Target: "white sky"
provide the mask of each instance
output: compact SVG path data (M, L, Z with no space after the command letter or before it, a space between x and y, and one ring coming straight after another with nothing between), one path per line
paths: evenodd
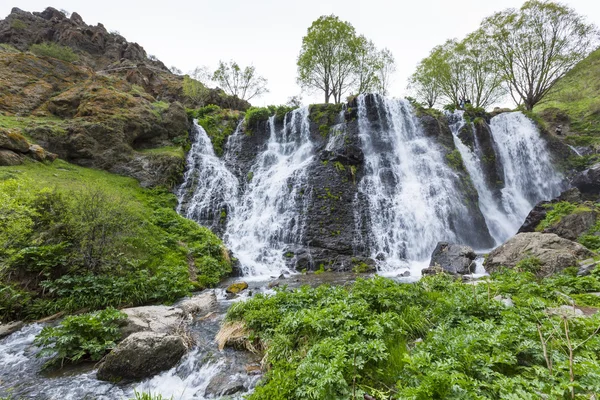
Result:
M432 47L454 37L461 38L477 28L482 19L491 14L509 7L519 7L523 0L412 0L408 1L362 0L299 0L294 1L274 0L208 0L171 2L150 0L143 1L111 0L95 1L63 0L48 4L50 0L0 0L0 19L9 14L12 7L16 6L26 11L41 11L47 6L78 12L87 24L103 23L108 30L117 30L129 41L137 42L170 67L174 65L186 72L202 64L214 69L219 60L235 60L242 65L254 64L259 73L268 79L270 92L251 102L255 105L282 104L291 96L300 94L301 90L296 83L296 61L302 39L311 23L321 15L334 14L354 25L358 33L363 34L381 48L388 47L396 57L397 69L391 89L392 96L406 95L406 81L419 61L427 55ZM562 0L596 25L600 25L600 0ZM322 96L303 94L304 103L322 102Z

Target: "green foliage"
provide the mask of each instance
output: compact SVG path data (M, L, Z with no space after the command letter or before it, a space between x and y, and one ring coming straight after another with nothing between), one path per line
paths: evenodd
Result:
M150 392L140 392L134 391L134 393L135 397L130 400L173 400L173 397L172 397L168 399L164 397L160 394L154 394Z
M462 157L460 153L457 149L454 149L454 150L446 154L446 159L449 166L453 169L457 171L464 171L465 168L463 162Z
M542 231L545 229L550 227L559 222L562 218L575 212L578 210L578 206L574 204L564 201L553 204L546 205L551 208L547 213L545 218L540 222L536 228L536 231Z
M534 274L539 272L541 268L541 261L536 257L529 257L522 260L516 264L515 268L518 272L519 271L534 273Z
M210 90L202 83L194 79L187 75L185 75L183 81L183 92L184 96L192 102L199 105L204 105L208 98L210 94Z
M246 112L246 116L245 123L247 127L254 126L260 122L267 121L272 114L271 110L266 107L250 107Z
M240 99L248 101L255 97L259 97L263 94L268 92L267 85L267 79L257 74L255 66L249 66L242 68L237 62L233 61L226 63L219 60L219 65L212 78L228 95L237 97Z
M120 324L127 318L126 314L111 307L98 312L67 317L56 327L48 326L44 327L33 343L42 348L38 356L54 356L45 365L46 367L60 365L62 367L64 363L75 363L85 360L98 361L115 346L117 341L121 340Z
M11 28L18 30L23 30L27 28L27 24L23 21L19 19L13 19L11 23Z
M50 57L58 59L67 62L73 62L78 60L79 58L73 51L70 47L62 46L58 44L51 42L46 42L44 43L31 45L30 50L33 53L38 56Z
M597 220L595 224L588 231L583 234L578 238L578 242L580 243L589 249L596 252L600 251L600 220Z
M239 111L224 109L212 104L196 110L191 110L189 113L192 117L197 119L198 124L202 126L211 140L215 153L219 157L223 155L225 145L230 135L234 133L242 114Z
M577 398L587 398L600 389L600 364L597 360L600 338L596 335L600 320L600 315L565 320L561 317L546 312L547 308L571 303L575 299L590 299L584 294L600 289L600 272L596 271L587 277L577 277L572 270L538 282L532 273L506 270L477 285L467 285L444 275L426 277L414 284L399 284L381 277L365 280L360 279L346 287L305 287L292 291L281 288L272 296L260 294L247 301L234 304L227 314L228 321L243 321L249 331L249 338L265 347L265 361L269 366L268 372L249 399L342 399L361 398L365 392L379 399L567 398L573 386ZM574 380L570 380L565 323L574 349ZM541 332L554 370L549 371L540 339ZM512 298L514 306L509 308L493 298L498 295Z
M222 242L207 229L178 215L175 210L176 197L164 189L143 190L135 180L74 166L58 160L51 164L30 163L15 167L0 167L0 176L7 174L8 179L0 180L0 319L38 319L61 311L74 312L83 309L93 310L108 307L132 306L162 302L170 302L188 294L193 286L202 288L215 285L231 271L231 262ZM190 274L197 277L197 281L190 282ZM195 265L196 271L189 271Z

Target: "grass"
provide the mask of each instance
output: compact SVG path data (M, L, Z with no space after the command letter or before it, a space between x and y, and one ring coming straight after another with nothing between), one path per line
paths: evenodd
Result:
M577 65L560 80L544 102L535 107L534 111L543 116L551 116L559 110L565 114L570 119L570 130L575 135L567 137L566 142L575 145L600 145L600 48Z
M164 147L141 150L141 153L150 154L167 155L184 159L185 157L185 152L183 148L179 146L166 146Z

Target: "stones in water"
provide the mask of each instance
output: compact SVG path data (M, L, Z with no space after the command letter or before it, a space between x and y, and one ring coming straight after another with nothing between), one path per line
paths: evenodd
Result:
M24 324L23 322L19 321L12 321L14 322L4 323L0 323L0 339L1 339L23 328Z
M516 235L489 254L484 263L485 270L489 273L497 272L501 267L513 268L521 261L527 258L534 257L540 261L540 267L539 271L531 271L537 273L538 276L548 276L561 271L568 267L577 266L579 260L593 256L592 252L578 243L562 238L555 234L547 233L532 232L530 233L521 233Z
M169 333L175 330L181 323L184 316L182 309L173 307L158 305L160 306L147 306L124 309L122 310L127 316L126 324L122 329L122 333L124 337L139 332L148 331L156 333Z
M476 267L475 260L477 256L473 249L471 247L457 244L451 244L447 242L439 242L433 252L429 266L432 267L439 266L446 272L454 274L466 274L473 273Z
M107 355L99 367L97 374L98 380L117 381L123 379L139 380L169 369L176 365L187 350L184 339L180 336L154 332L138 332L129 336Z

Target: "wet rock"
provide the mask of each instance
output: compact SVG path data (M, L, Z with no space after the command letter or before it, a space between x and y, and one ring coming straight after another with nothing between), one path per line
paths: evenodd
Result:
M555 234L534 232L532 233L522 233L518 234L496 249L489 254L484 263L484 267L489 274L498 271L501 267L514 268L518 262L529 257L535 257L539 259L541 263L541 268L537 275L544 276L548 276L569 267L578 265L578 260L583 258L592 256L593 253L578 243L562 238Z
M446 242L439 242L433 252L430 263L430 267L439 266L445 271L455 274L468 274L475 271L475 261L476 255L473 249L468 246L453 244Z
M578 189L583 195L597 197L600 193L600 163L597 163L588 169L579 173L574 177L572 181L572 185Z
M237 282L228 286L226 290L226 293L234 294L238 294L248 288L248 284L247 283L242 281L243 282Z
M548 206L552 203L548 201L542 201L535 205L526 218L519 230L518 233L529 232L536 232L537 227L545 218L549 210Z
M2 149L0 149L0 166L14 166L19 165L23 163L23 157L16 153L10 150Z
M180 326L184 316L184 311L178 307L160 306L149 306L130 308L121 310L128 316L126 321L126 325L121 329L124 337L138 332L171 333Z
M217 300L215 292L213 290L209 291L206 291L199 294L183 300L174 306L183 311L185 315L193 314L200 314L204 315L213 310L217 305Z
M0 339L1 339L21 329L24 325L25 324L21 321L17 321L13 322L5 323L0 323Z
M97 374L98 380L113 381L124 379L130 379L137 380L149 377L175 366L188 349L182 337L154 332L139 332L131 335L124 340L114 349L109 353L99 367Z
M228 396L247 390L241 377L236 375L232 376L226 372L221 374L218 374L211 379L205 390L205 396L209 398L213 398L223 396Z

